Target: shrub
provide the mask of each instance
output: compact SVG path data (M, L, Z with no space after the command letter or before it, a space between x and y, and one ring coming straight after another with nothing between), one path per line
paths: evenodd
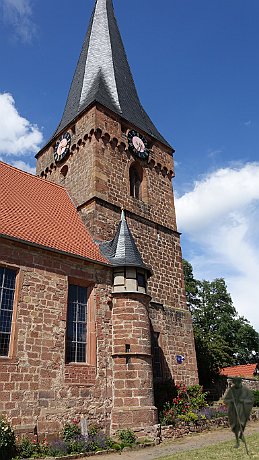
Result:
M1 417L0 418L0 460L8 460L12 458L15 454L16 449L15 442L15 435L13 430L11 426L8 422L8 421Z
M176 385L177 396L170 401L165 404L163 409L160 415L160 421L162 425L174 424L176 420L179 416L185 415L190 412L193 412L199 410L207 405L206 400L207 393L203 393L201 385L195 385L187 387L183 384L179 384L181 385Z
M121 451L123 447L121 446L122 445L113 441L111 441L109 445L110 449L116 450L117 451Z
M68 454L68 447L66 443L62 440L54 440L56 441L52 441L49 447L49 455L54 456L64 456Z
M74 419L71 423L66 423L64 427L63 432L62 438L66 445L68 454L88 452L92 452L109 448L109 438L95 425L90 425L88 432L88 436L87 438L81 435L79 420Z
M259 391L257 390L253 390L254 400L254 407L259 407Z
M129 429L126 429L124 430L119 431L118 436L120 441L123 446L130 446L136 443L136 437L134 433L134 432Z
M206 401L207 393L202 391L203 390L202 386L198 385L192 385L194 386L190 386L187 388L187 392L189 399L191 408L194 410L195 409L199 409L204 407L207 405Z
M227 416L227 412L228 412L227 406L222 404L223 405L221 405L214 407L211 406L203 408L197 412L202 416L203 416L208 420Z
M88 444L85 438L81 436L77 436L79 437L69 440L71 441L66 442L68 454L82 453L86 451L88 451Z
M62 437L63 440L68 443L71 441L72 441L81 436L81 431L79 423L79 420L75 419L70 423L66 423L63 430Z
M174 408L172 407L171 406L169 402L164 405L164 409L163 410L160 414L160 421L161 425L174 425L176 420L176 413Z
M180 420L186 423L194 423L198 421L199 419L199 415L191 411L189 411L185 414L181 415L178 416L178 420Z
M20 444L18 446L18 451L19 457L24 458L31 458L35 453L36 455L36 448L35 443L34 443L29 439L27 437L23 437L21 440Z
M95 451L107 449L110 447L111 443L111 442L110 438L100 431L97 431L96 434L90 435L88 437L86 450L89 451Z
M17 447L17 451L19 455L20 458L38 458L46 456L49 454L49 447L47 441L45 437L42 441L38 441L38 439L36 435L35 435L33 441L26 437L23 437Z

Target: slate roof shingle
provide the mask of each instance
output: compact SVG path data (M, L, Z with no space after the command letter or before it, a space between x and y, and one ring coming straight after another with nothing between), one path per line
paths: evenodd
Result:
M143 108L139 99L116 20L113 7L112 0L97 0L86 35L70 89L62 118L58 127L49 143L59 134L81 113L94 102L99 103L116 113L118 113L121 117L169 147L172 148L159 132Z
M132 266L138 268L142 268L147 271L149 276L152 274L151 269L144 263L140 253L138 249L133 236L128 226L125 216L124 211L122 211L121 220L118 226L114 239L108 242L104 242L100 243L100 248L102 253L110 262L113 266L117 267L121 266L126 267Z
M98 262L108 264L108 262L101 253L99 248L95 243L85 227L78 213L65 189L61 186L45 180L28 173L15 168L0 161L0 235L8 237L78 256Z

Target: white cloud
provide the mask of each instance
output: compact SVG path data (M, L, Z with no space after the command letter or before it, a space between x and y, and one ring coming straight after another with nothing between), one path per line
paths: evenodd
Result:
M43 136L38 127L30 122L19 114L15 106L15 102L11 94L5 93L0 95L0 154L7 155L23 155L29 153L35 153L40 149L40 145L43 139Z
M12 164L15 167L31 174L35 175L36 171L36 168L31 166L29 163L25 163L24 161L18 160L16 161L12 161L11 165Z
M187 193L177 200L178 214L178 223L181 231L190 230L196 232L217 223L218 219L229 217L235 221L235 216L234 211L241 210L243 213L247 206L252 204L255 200L259 200L259 163L251 163L239 169L229 168L220 169L210 174L199 182L195 182L193 191Z
M1 0L2 3L3 17L4 22L12 26L10 29L16 38L20 39L24 42L30 42L36 31L36 27L32 20L32 15L31 0Z
M21 160L16 160L10 161L12 160L6 161L6 159L0 156L0 161L7 163L19 169L34 175L36 174L36 169L35 165L34 167L29 163L27 163Z
M239 314L243 315L259 330L258 300L257 287L259 276L259 228L258 224L259 214L259 163L249 163L241 167L220 169L210 174L194 184L193 190L176 199L176 204L179 230L192 242L194 250L190 256L190 261L193 265L195 274L198 278L211 279L217 277L225 278L233 300Z

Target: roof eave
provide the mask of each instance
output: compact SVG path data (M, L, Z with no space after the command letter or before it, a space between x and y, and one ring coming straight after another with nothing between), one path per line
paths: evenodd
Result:
M113 268L128 267L133 267L137 269L141 269L145 270L148 274L148 277L151 277L153 274L153 270L148 266L144 264L131 263L126 261L119 262L115 259L114 261L110 260L110 262Z
M35 248L41 249L58 254L76 258L90 263L99 265L104 266L108 268L112 268L112 266L107 260L107 263L93 259L91 259L81 255L65 251L59 250L60 249L50 247L33 242L32 242L18 238L5 234L0 233L0 238L2 238L11 241L17 242L23 244L28 245Z

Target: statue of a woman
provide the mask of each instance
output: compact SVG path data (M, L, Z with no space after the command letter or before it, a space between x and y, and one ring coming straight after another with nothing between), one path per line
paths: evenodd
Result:
M236 440L236 447L240 447L240 439L245 442L244 433L245 428L251 412L253 405L253 395L252 391L242 384L242 380L239 376L233 379L233 385L229 389L224 400L228 407L228 416L230 425L232 430L235 434Z

